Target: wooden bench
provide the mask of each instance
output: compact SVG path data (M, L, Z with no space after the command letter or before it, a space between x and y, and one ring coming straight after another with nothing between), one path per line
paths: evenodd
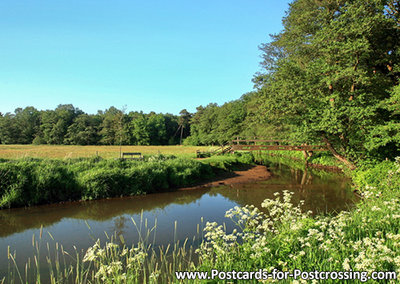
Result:
M143 158L142 154L138 152L126 152L122 153L122 159L129 159L142 160Z

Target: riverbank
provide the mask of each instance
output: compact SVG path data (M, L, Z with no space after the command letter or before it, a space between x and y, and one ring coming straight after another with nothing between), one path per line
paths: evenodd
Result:
M119 260L123 263L121 273L129 274L128 279L135 279L134 269L151 273L158 269L152 261L158 261L160 270L157 283L174 283L174 267L170 270L164 268L174 262L181 269L193 269L188 258L171 251L173 247L181 248L188 238L185 251L187 257L191 252L195 265L199 264L196 251L204 237L203 230L207 221L225 223L228 231L236 227L224 217L226 211L231 208L251 204L258 207L265 198L274 198L274 192L281 192L286 188L296 190L295 200L305 200L305 208L319 212L329 207L328 212L348 208L345 206L337 207L331 203L346 204L340 189L349 189L339 178L328 179L313 175L307 170L308 182L301 188L300 181L301 171L291 169L282 165L270 165L272 179L261 182L248 183L248 176L244 183L234 178L246 176L249 172L253 172L252 177L259 178L256 173L269 174L264 166L255 166L231 165L232 172L228 180L242 183L203 189L150 194L146 196L135 196L127 198L112 198L95 201L67 203L21 209L1 210L0 219L5 220L4 234L21 230L25 227L35 229L12 236L7 239L11 251L17 250L17 264L23 268L25 264L24 260L32 256L29 244L34 232L36 241L39 235L39 229L43 223L42 248L49 242L53 271L56 276L54 242L64 245L64 250L75 255L72 245L79 248L79 259L82 260L89 246L93 246L94 241L85 241L89 230L95 239L100 238L99 246L105 250L110 258L107 267L111 266L113 261ZM148 255L142 264L128 269L124 264L138 256L132 253L127 260L121 250L124 243L120 243L120 233L124 237L128 250L132 244ZM48 264L44 259L48 253L45 249L40 252L42 274L41 278L44 282L48 277ZM101 283L101 279L94 279L87 269L92 268L94 263L86 262L78 266L92 283ZM164 248L170 243L169 256L164 263L159 257L159 246L163 244ZM108 260L103 258L96 260L95 274L102 269ZM155 217L157 225L148 238L147 231L138 223L143 219L143 223L148 222L148 229L152 230L155 225ZM130 218L133 218L142 232L143 239L138 237ZM110 237L115 231L117 235L113 237L113 244L105 245L112 240L103 236L105 231ZM35 278L35 271L29 271L28 276L31 283ZM7 258L3 255L3 270L6 274ZM59 279L65 277L63 282L76 276L59 276ZM108 275L110 284L113 277L118 280L119 276ZM48 235L47 230L54 236L54 240ZM83 221L91 228L88 230ZM228 156L223 159L234 159ZM64 237L66 229L69 233ZM106 247L114 247L112 251ZM136 278L136 282L140 282L140 278ZM149 250L148 244L153 245ZM71 262L74 267L77 263Z
M260 153L256 152L254 155L256 160L269 160L274 161L291 160L295 162L293 163L301 164L302 168L306 166L312 168L331 171L341 172L347 167L342 163L340 162L328 152L322 152L314 153L311 157L305 158L303 152L299 151L264 151Z
M253 153L242 152L234 155L216 156L199 160L163 155L146 156L144 161L112 159L103 159L99 157L72 159L37 159L29 158L6 160L0 160L0 208L24 207L28 206L80 200L89 200L136 195L180 189L185 190L197 188L248 182L267 179L270 175L265 166L254 164L264 164L268 161L276 163L281 163L304 170L305 164L296 157L269 155L253 156ZM320 165L325 169L329 166Z
M229 185L247 183L257 181L265 180L272 176L271 175L266 166L260 165L240 165L236 167L236 170L230 171L224 171L219 173L212 179L204 181L192 186L188 187L181 188L178 190L188 190L200 188L211 187L223 185Z
M362 194L363 198L353 210L341 212L335 216L313 216L301 210L301 203L296 207L291 204L292 193L287 192L282 195L278 195L275 199L265 200L262 205L271 215L267 215L249 206L230 210L226 215L247 232L244 238L239 232L235 234L226 231L217 224L208 224L205 230L209 238L203 243L199 253L203 262L200 266L202 270L208 271L211 267L220 271L231 270L242 271L246 270L251 271L267 267L269 271L276 269L280 271L292 271L296 269L303 271L365 271L363 278L353 278L352 282L359 283L367 280L373 271L382 271L382 279L392 279L400 273L400 230L400 159L396 162L390 161L366 161L358 166L355 171L350 172L354 185ZM325 283L337 283L341 278L337 278L325 280ZM242 237L241 243L235 241ZM216 236L222 241L217 242Z
M178 158L174 156L156 155L148 157L141 161L131 160L92 158L70 159L60 160L27 158L14 160L0 160L0 208L11 208L78 200L88 200L137 195L180 188L195 185L205 180L209 180L224 172L229 172L239 165L252 163L254 157L248 153L228 156L216 157L201 161L185 158Z
M132 247L124 243L119 245L112 238L104 244L97 243L84 254L77 254L77 258L84 260L73 273L90 277L95 283L110 282L140 282L143 277L155 276L154 283L161 279L172 283L177 281L174 272L184 270L207 271L214 269L221 271L257 271L264 268L269 270L290 271L294 269L305 271L365 271L369 273L375 271L400 272L400 248L398 244L400 237L400 162L383 161L379 162L370 161L358 165L357 169L347 173L351 175L354 185L362 192L363 198L352 211L343 211L333 215L314 215L303 209L301 201L296 207L291 201L293 194L287 191L262 202L263 212L252 206L235 207L225 214L242 230L236 232L226 230L224 226L214 222L205 224L201 245L196 254L193 249L181 244L173 244L172 258L165 250L161 254L144 242L140 242ZM214 157L200 161L163 157L157 157L145 163L130 161L77 161L69 164L73 168L85 171L84 175L90 175L96 187L104 185L103 180L114 180L112 175L94 175L98 171L121 172L121 169L135 168L135 174L143 173L141 182L149 182L153 185L160 184L158 177L164 177L167 182L174 176L174 180L188 181L196 176L203 182L208 169L213 169L214 179L223 170L232 170L229 176L208 182L215 184L247 180L251 171L254 178L269 178L265 167L252 165L245 168L240 168L242 164L249 164L254 161L252 155L240 154L230 156ZM262 160L265 165L275 162L286 164L293 169L304 169L305 163L281 157L263 156ZM318 176L323 178L335 173L319 171ZM102 273L114 267L113 273ZM164 170L155 175L155 168ZM187 186L177 186L175 181L175 187L191 188ZM150 261L143 255L151 255ZM325 283L336 283L336 280L329 281ZM129 266L124 263L136 263ZM117 262L122 264L115 268Z
M291 201L293 194L286 191L262 202L264 213L252 206L234 207L225 214L242 230L236 231L227 231L224 225L215 223L206 223L200 248L195 253L194 249L178 243L170 244L174 251L162 250L161 254L158 248L151 247L145 241L132 245L123 243L118 245L116 240L111 239L104 243L97 243L83 254L77 254L77 258L84 260L71 269L73 275L83 275L92 279L94 283L130 282L139 283L145 278L154 283L161 281L173 283L178 282L175 276L175 271L189 270L194 271L208 271L215 269L222 271L257 271L261 269L284 271L299 269L303 271L364 271L368 273L375 271L400 272L400 248L397 243L400 238L400 162L383 161L365 163L352 172L353 181L363 193L363 198L352 211L345 211L332 215L314 215L302 209L301 201L296 207ZM207 160L207 163L232 168L238 157L226 156ZM304 163L285 161L292 164L294 170ZM330 279L324 283L337 283L337 279ZM70 279L71 275L66 276L60 275L59 279Z

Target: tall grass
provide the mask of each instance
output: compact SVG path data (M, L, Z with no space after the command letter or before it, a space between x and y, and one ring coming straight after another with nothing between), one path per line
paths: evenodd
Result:
M291 193L287 192L273 200L265 200L262 205L268 213L263 213L251 206L231 209L226 215L243 228L242 232L226 232L222 227L215 223L207 223L206 232L207 239L199 249L200 257L200 269L205 270L213 268L223 271L241 271L246 270L253 271L263 268L268 270L291 271L298 269L305 271L365 271L369 273L376 271L390 271L400 273L400 160L396 163L387 161L367 166L353 173L354 181L364 197L354 210L349 212L344 211L334 216L313 216L308 212L302 212L301 204L297 207L291 203ZM342 280L342 283L362 283L354 280ZM338 283L339 279L323 281L329 283ZM394 280L390 283L398 283Z
M305 164L306 160L302 151L260 151L255 153L255 157L259 159L274 159L275 161L280 159L284 160L291 159L300 163ZM331 153L324 151L317 151L312 154L313 155L307 159L308 163L312 165L320 165L324 166L333 167L343 168L345 166L335 158Z
M228 170L238 163L253 161L251 155L238 155L221 157L200 161L172 156L156 155L147 157L143 161L114 159L86 158L59 160L25 158L0 162L0 209L21 206L27 206L73 200L85 200L142 194L191 185L197 182L213 177L218 170Z
M139 221L132 218L132 228L139 233L139 239L136 244L127 244L122 235L107 236L107 240L104 244L97 240L85 251L79 251L75 248L69 252L52 238L51 234L47 232L53 240L53 243L43 243L42 237L45 232L41 229L38 236L33 235L32 242L34 254L22 267L18 266L16 260L16 252L8 252L9 265L7 277L0 279L0 283L133 283L170 283L175 282L174 271L192 270L196 265L195 248L193 244L202 240L202 233L199 229L197 233L191 240L186 239L182 242L177 240L166 246L156 246L155 242L157 227L157 221L153 227L148 227L148 223L141 213ZM41 249L45 245L45 255ZM177 224L175 221L175 233Z
M276 198L263 200L264 213L253 206L235 207L225 214L242 230L226 231L225 226L206 222L203 241L194 254L194 247L189 248L184 244L175 243L160 250L151 245L151 234L155 229L144 226L134 222L135 227L145 234L139 243L129 248L123 241L118 246L115 238L104 244L97 242L83 254L77 255L74 262L64 270L57 268L57 261L47 264L51 268L55 268L51 279L52 283L72 280L78 283L167 283L179 282L174 276L175 270L208 271L215 269L222 271L256 271L260 269L286 271L297 269L304 271L365 271L369 273L373 271L394 271L400 274L400 159L396 163L388 162L367 165L353 173L353 177L364 197L352 212L342 212L333 216L314 216L302 210L302 203L294 206L291 202L292 194L287 191L282 195L276 194ZM11 257L9 276L16 282L23 277L22 269L18 271ZM329 279L323 283L359 283L362 281ZM222 158L217 158L210 162L215 162ZM247 279L238 282L248 283ZM289 279L286 283L291 283L293 279ZM36 269L36 265L29 268Z

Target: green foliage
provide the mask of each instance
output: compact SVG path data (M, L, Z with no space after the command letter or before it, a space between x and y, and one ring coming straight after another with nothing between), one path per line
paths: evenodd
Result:
M32 144L37 145L47 144L46 143L46 141L43 137L37 136L33 139Z
M81 114L82 114L82 111L76 108L71 105L59 105L54 111L50 110L42 111L40 117L41 122L39 131L36 133L36 137L40 137L48 144L63 144L66 135L68 130L68 126L72 124L75 118Z
M121 170L117 168L112 169L104 168L95 168L89 171L83 172L78 178L79 183L84 190L82 195L82 199L97 199L101 198L114 197L119 195L123 195L126 189L128 182L127 178Z
M398 64L400 54L398 50L400 33L395 5L389 5L391 1L363 1L359 0L345 1L319 1L295 0L290 6L287 16L283 20L284 28L282 32L271 37L271 43L261 44L264 72L256 74L254 80L256 91L245 95L240 99L220 106L213 104L198 107L191 121L191 136L186 140L187 144L201 145L222 144L236 136L257 136L286 138L293 141L303 143L330 143L332 152L343 161L359 161L365 157L386 158L392 159L400 152L398 103L400 90L398 86L399 71ZM334 164L326 157L319 156L316 162L324 164Z
M295 160L298 160L305 161L304 156L304 154L300 151L276 151L270 150L272 151L268 151L256 152L256 155L259 156L269 155L279 157L284 157L291 158Z
M121 142L125 139L123 130L124 122L124 112L114 107L111 107L105 111L102 115L102 122L100 126L101 130L100 131L101 138L100 143L106 145L113 145L124 144Z
M207 164L220 169L226 170L230 170L235 168L235 166L242 164L253 164L254 162L254 157L252 153L250 152L239 152L232 155L218 156L213 156L204 160L201 160L202 163Z
M387 161L376 164L364 164L362 169L357 169L354 181L368 191L364 191L364 198L352 212L342 212L333 216L319 216L311 217L309 213L300 211L301 203L297 207L291 203L291 193L285 192L283 196L276 194L276 199L267 199L262 204L263 212L251 206L235 207L225 214L243 231L226 232L221 225L207 222L205 240L198 251L200 255L200 269L208 271L211 267L223 271L233 270L240 271L254 271L260 268L267 268L270 273L274 269L282 271L291 271L297 269L304 271L366 271L370 273L374 271L400 271L398 238L400 238L400 208L399 204L400 164ZM328 283L336 283L336 280L324 280Z
M98 144L99 140L99 136L98 132L100 125L101 120L99 116L91 116L86 114L82 114L77 116L73 123L68 127L67 133L64 140L65 144L78 145L91 145Z
M312 157L309 158L309 163L321 165L326 166L332 166L343 167L343 166L336 158L331 155L333 154L320 152L318 153L314 153Z
M385 151L379 147L387 145L392 150L399 146L396 139L388 139L394 131L396 119L394 109L382 110L382 100L393 102L392 88L398 83L396 79L398 75L392 65L399 60L398 45L399 31L397 20L388 14L385 10L389 1L317 1L297 0L292 3L289 11L283 22L285 28L280 34L273 37L270 43L262 45L263 55L266 74L260 74L255 79L262 101L259 109L260 115L268 113L267 123L278 127L285 125L291 138L301 142L318 142L323 138L330 142L337 152L348 159L356 160L365 157L368 150ZM391 129L383 133L381 141L368 146L369 135L377 135L382 124ZM385 154L390 158L396 155L396 151L386 151Z
M155 228L146 228L147 221L140 220L140 224L134 223L138 230L144 229L144 235L138 243L130 249L121 238L121 245L113 238L103 245L98 241L83 254L76 253L76 261L68 266L68 273L62 273L58 265L54 265L48 257L48 264L50 271L58 271L53 275L60 283L72 279L78 283L84 283L83 278L95 283L142 283L144 278L149 283L176 283L174 271L209 271L214 268L223 271L258 271L265 268L270 274L275 269L279 271L292 271L296 269L304 271L365 271L369 273L373 271L400 271L399 255L400 251L398 243L400 236L400 194L398 190L400 183L400 163L386 161L381 163L373 162L365 162L355 173L354 181L370 192L364 191L364 197L352 211L339 213L334 215L319 215L313 216L308 212L302 211L302 203L297 205L292 203L292 194L286 190L282 195L276 193L275 198L264 200L262 204L263 212L253 206L235 207L226 212L226 217L230 218L236 226L233 231L226 231L224 226L214 222L205 224L205 229L200 248L196 250L197 255L193 258L194 248L176 243L166 249L155 247L147 242L152 238L151 232L156 232ZM116 165L129 169L137 162L97 161L111 167ZM180 164L179 159L155 160L153 162L165 161ZM337 283L337 279L326 279L323 283ZM244 158L247 154L240 156L231 156L229 160ZM237 283L248 283L248 280L238 280ZM75 163L85 162L93 163L97 162L80 160ZM352 280L348 283L361 283L361 281ZM54 256L65 255L57 251ZM31 267L27 266L29 278ZM13 277L15 275L7 275L7 280ZM167 255L168 248L174 250ZM377 186L385 186L384 191ZM204 283L199 280L192 283Z
M211 103L205 107L201 106L198 107L196 112L191 119L190 123L191 129L190 136L185 141L185 145L209 145L214 144L221 145L232 140L235 136L256 136L261 133L257 129L257 125L251 122L251 108L248 104L252 95L248 94L243 96L241 99L229 102L219 106L215 103Z
M400 188L400 173L398 169L398 164L396 162L388 161L383 161L381 162L366 162L356 170L352 172L352 179L357 188L362 192L368 191L377 194L381 194L382 191L389 191L393 194L400 195L398 188Z
M0 187L0 193L2 200L0 208L8 207L27 206L46 203L51 203L76 199L79 195L79 190L74 178L74 174L59 161L52 161L23 160L16 162L5 162L0 164L0 174L1 178Z
M264 165L268 166L272 164L282 164L290 167L294 169L304 170L306 167L305 161L303 157L299 158L295 157L296 155L295 156L285 155L272 155L269 153L261 153L256 155L256 161L257 161L264 164Z
M0 163L0 192L1 196L0 207L2 208L14 206L20 206L24 203L23 188L29 188L30 184L31 174L30 175L31 169L18 165L6 163Z
M369 133L368 139L365 143L365 147L370 151L372 157L380 159L388 158L392 158L400 155L400 122L400 84L393 89L392 96L385 100L381 104L382 110L380 111L385 111L391 114L388 120L384 121L381 125L374 126Z
M137 116L134 120L132 120L130 127L130 131L132 135L131 138L131 143L137 145L149 145L150 143L150 139L148 126L147 121L144 115L139 115L141 116Z
M76 108L71 105L60 105L54 110L38 111L32 107L26 107L25 109L17 108L13 114L9 113L0 116L0 143L5 144L53 144L84 145L125 145L129 144L134 145L171 145L179 143L178 124L179 117L171 114L157 114L153 112L147 114L136 112L131 112L127 114L122 110L112 107L104 111L100 111L94 115L87 114ZM189 121L191 113L185 113L184 118L185 128L182 132L182 138L186 138L189 134L190 128Z
M257 161L268 160L272 162L288 164L290 166L296 168L304 168L306 159L302 151L263 151L260 153L256 153L255 156ZM310 164L326 166L332 166L342 168L345 166L337 160L331 153L327 152L314 152L311 157L308 158L308 163Z
M157 155L148 157L141 161L117 159L86 158L59 160L24 159L9 161L0 161L0 208L6 208L22 206L26 206L72 200L106 198L141 194L191 185L199 181L212 177L217 170L230 170L235 164L252 162L252 156L248 155L220 157L216 159L202 162L191 159L179 158L173 156Z
M32 185L34 190L25 197L29 205L34 204L50 203L69 200L75 200L80 196L79 189L74 179L74 174L66 167L60 163L49 163L45 161L34 167Z
M173 160L169 160L165 162L168 168L168 182L171 187L176 187L185 186L189 185L188 181L194 182L206 179L213 175L211 168L202 163L193 160L187 159L175 159Z
M4 144L27 144L31 143L36 133L38 132L40 123L40 114L35 108L31 107L26 107L25 109L17 108L13 114L7 112L4 116L0 116L0 142Z

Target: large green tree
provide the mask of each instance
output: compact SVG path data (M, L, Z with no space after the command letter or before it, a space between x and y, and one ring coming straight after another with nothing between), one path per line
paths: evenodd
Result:
M120 143L125 144L124 142L126 138L124 134L125 134L124 128L125 118L123 111L116 108L112 106L103 113L102 112L102 116L103 120L100 126L100 132L101 138L100 143L106 145L119 145Z
M147 118L143 113L136 113L130 123L130 130L131 144L136 145L150 145L151 143L149 127L148 123Z
M190 121L191 125L191 136L187 139L186 143L190 144L199 145L210 145L217 142L214 131L217 121L217 114L219 107L216 103L211 103L205 107L201 106L197 107L197 112L192 116Z
M7 113L0 117L0 141L4 144L13 144L17 143L19 132L17 125L14 120L15 116L16 115L9 113Z
M290 131L291 138L303 142L315 142L324 141L336 157L349 164L367 152L366 143L370 131L390 118L390 112L381 107L381 101L390 98L392 89L397 82L398 74L394 68L399 58L398 48L400 36L397 19L390 15L387 10L391 1L373 0L364 1L358 0L346 1L334 0L297 0L292 3L288 13L283 22L285 30L273 37L270 43L262 45L265 73L256 75L255 82L263 101L262 107L258 110L265 115L269 124L280 126L285 125Z
M14 114L8 113L0 117L0 142L7 144L30 144L38 133L40 125L40 112L33 107L26 107L25 109L17 108L14 112Z
M74 122L69 126L64 141L65 144L80 145L94 145L99 143L99 137L98 130L100 126L101 122L101 118L97 115L82 114L75 118Z
M66 135L69 127L77 116L83 113L82 111L70 104L60 105L54 110L41 111L41 122L40 129L39 133L37 137L40 138L40 142L43 142L49 144L63 144Z

